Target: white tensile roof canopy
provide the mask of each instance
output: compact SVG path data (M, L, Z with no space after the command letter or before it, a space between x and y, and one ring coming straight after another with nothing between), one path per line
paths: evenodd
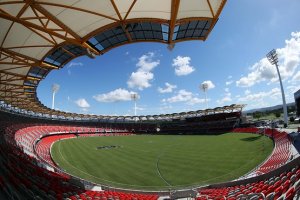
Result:
M171 46L177 42L188 40L206 40L216 23L227 0L97 0L26 0L22 1L0 0L0 100L7 105L23 110L41 114L69 116L76 117L77 114L53 110L45 106L37 99L36 88L40 80L44 78L52 70L61 68L71 60L79 56L86 55L93 56L102 54L115 47L126 44L143 41L149 41L165 43Z

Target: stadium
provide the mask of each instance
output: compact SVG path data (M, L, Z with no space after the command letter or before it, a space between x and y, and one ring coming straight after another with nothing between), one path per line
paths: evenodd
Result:
M135 104L134 115L113 115L83 114L54 109L54 99L60 85L53 85L53 105L51 109L38 99L37 90L40 83L53 71L64 68L73 60L83 56L92 59L129 44L156 42L165 45L172 52L175 44L191 42L196 40L206 42L222 16L222 11L228 2L224 0L193 0L189 1L177 0L160 1L132 0L121 1L117 0L89 1L85 0L73 1L30 1L0 1L0 84L0 199L24 200L29 199L135 200L190 199L202 200L211 199L227 200L242 199L286 199L291 200L300 198L300 162L299 153L295 146L293 137L283 129L276 129L272 127L257 127L252 124L242 123L242 112L246 105L237 103L218 107L161 114L136 115L137 108ZM135 93L131 93L129 98L135 102L140 97ZM204 93L208 86L202 83ZM199 100L195 96L191 100Z

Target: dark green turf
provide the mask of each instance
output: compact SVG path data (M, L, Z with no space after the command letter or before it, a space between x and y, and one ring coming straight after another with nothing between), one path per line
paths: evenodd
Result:
M231 180L240 177L261 163L271 152L273 148L273 144L271 140L264 136L242 133L229 133L221 135L177 136L158 136L142 135L138 136L96 137L91 137L63 140L55 143L51 149L53 158L60 167L72 174L97 183L105 184L117 187L155 190L159 189L176 188L208 184ZM122 147L117 148L97 150L97 147L106 145L118 145Z

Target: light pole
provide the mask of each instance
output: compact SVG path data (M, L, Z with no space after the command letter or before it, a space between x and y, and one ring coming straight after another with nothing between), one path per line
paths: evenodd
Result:
M52 98L52 109L54 109L55 105L55 95L58 91L60 87L58 84L53 84L52 87L52 95L53 93Z
M279 79L281 90L283 104L284 120L284 127L287 127L288 122L287 109L285 97L284 91L282 83L281 77L278 66L278 56L275 49L272 50L266 55L268 59L271 64L276 66L276 68Z
M136 111L137 109L136 105L136 101L138 98L138 97L137 93L132 93L131 96L131 98L134 102L134 115L136 116L137 115Z
M201 90L205 93L205 97L206 109L208 109L207 96L207 94L208 84L205 82L200 85L200 89L203 89Z

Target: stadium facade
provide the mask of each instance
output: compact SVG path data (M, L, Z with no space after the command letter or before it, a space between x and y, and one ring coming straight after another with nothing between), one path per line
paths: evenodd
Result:
M300 114L300 90L298 90L298 91L294 93L295 104L296 108L296 114L299 118Z

